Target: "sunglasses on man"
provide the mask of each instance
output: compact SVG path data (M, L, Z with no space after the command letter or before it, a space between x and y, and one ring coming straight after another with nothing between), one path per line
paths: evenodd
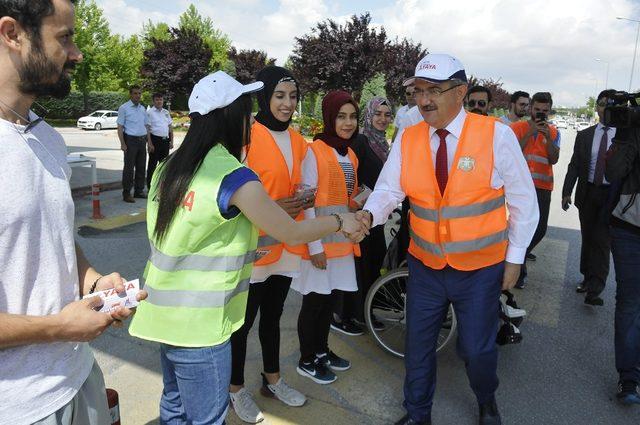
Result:
M483 100L477 100L479 101L474 100L470 100L466 103L468 103L468 106L473 108L474 107L477 105L482 108L486 106L487 104L487 102Z

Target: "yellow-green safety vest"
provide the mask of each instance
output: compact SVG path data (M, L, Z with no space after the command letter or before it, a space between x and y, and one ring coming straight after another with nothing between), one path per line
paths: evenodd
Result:
M145 270L145 289L150 296L139 305L129 330L132 336L182 347L200 347L217 345L226 342L234 331L241 327L244 322L248 289L258 238L258 231L242 213L229 220L222 217L217 202L218 194L223 178L243 165L222 146L218 145L211 149L193 178L182 205L177 211L162 243L157 243L154 232L159 203L156 195L160 168L154 175L147 205L147 227L151 248L151 254Z

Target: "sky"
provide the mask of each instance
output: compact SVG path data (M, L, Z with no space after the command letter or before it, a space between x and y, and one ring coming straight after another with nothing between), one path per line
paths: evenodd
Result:
M344 23L351 15L370 12L373 25L384 27L388 36L412 39L433 53L449 53L462 60L468 75L502 81L506 91L524 90L530 92L551 91L556 106L583 106L587 99L606 87L628 91L639 23L615 19L619 17L640 20L640 0L531 0L527 1L507 0L444 1L440 0L337 0L235 0L231 1L147 0L96 0L102 8L113 32L128 35L139 32L147 20L175 25L180 15L192 2L201 13L211 18L216 28L227 34L236 48L264 50L281 65L291 53L296 37L309 33L316 23L329 18ZM632 88L640 91L640 58L634 68Z

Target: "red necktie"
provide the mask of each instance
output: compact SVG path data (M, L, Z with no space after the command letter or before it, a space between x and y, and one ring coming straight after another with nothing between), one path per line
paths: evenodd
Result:
M604 174L606 162L606 156L608 141L608 134L609 127L603 127L603 134L601 138L600 144L597 156L593 183L599 186L603 184L604 180Z
M448 179L448 161L446 141L446 136L450 133L445 129L438 129L435 133L440 137L440 143L437 151L435 165L435 171L436 177L440 191L441 195L443 195L445 191Z

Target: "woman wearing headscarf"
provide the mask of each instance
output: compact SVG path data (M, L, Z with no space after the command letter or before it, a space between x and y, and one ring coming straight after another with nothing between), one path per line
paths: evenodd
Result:
M298 391L288 386L280 375L279 353L280 345L280 320L292 278L299 275L300 261L304 246L293 247L282 243L261 232L258 241L258 258L255 262L251 277L244 325L231 336L232 354L232 367L230 397L235 412L244 422L255 423L262 421L264 416L251 394L244 386L244 371L247 347L247 336L260 310L259 337L262 352L263 366L261 394L275 398L290 406L302 406L307 398ZM302 162L307 152L307 143L302 136L289 127L299 96L298 85L292 74L287 69L275 66L267 66L258 73L256 80L264 83L264 89L257 93L259 111L251 130L251 145L248 151L246 163L257 174L270 197L291 217L300 221L303 217L302 210L313 205L314 195L303 198L295 195L294 189L301 181Z
M364 333L360 324L364 322L364 304L367 293L371 286L380 275L380 270L387 250L384 232L384 226L378 226L371 229L369 235L360 242L361 257L355 259L358 287L357 293L345 293L340 302L336 303L336 317L332 318L331 329L349 335L359 335ZM393 116L392 105L388 100L382 97L376 96L368 102L364 116L362 132L356 139L351 147L357 156L359 163L357 174L359 184L373 190L389 152L389 144L386 138L386 131L392 120ZM377 330L382 330L385 326L374 318L373 325Z
M254 173L242 164L243 151L250 148L251 93L263 88L261 81L244 86L220 70L199 80L189 98L191 125L182 144L154 173L147 205L147 226L152 252L145 270L145 288L149 298L141 302L129 330L132 336L160 343L160 355L164 386L160 403L160 423L223 424L228 409L231 368L230 335L243 325L246 309L247 292L258 240L258 228L264 229L276 239L292 245L306 243L342 230L355 235L362 228L352 215L346 214L296 222L270 198Z
M351 365L349 361L340 357L328 348L328 337L333 306L332 294L339 290L352 292L357 290L354 255L360 255L358 246L339 234L309 243L303 255L299 277L293 279L292 288L304 295L298 323L301 356L297 369L298 373L320 384L329 384L337 379L333 371L341 371L349 369ZM351 96L343 91L332 91L325 96L322 103L324 131L316 135L304 161L302 182L318 189L314 208L305 209L305 218L310 219L335 213L346 212L353 206L352 197L356 194L358 161L354 153L349 147L354 141L358 133L358 106Z

